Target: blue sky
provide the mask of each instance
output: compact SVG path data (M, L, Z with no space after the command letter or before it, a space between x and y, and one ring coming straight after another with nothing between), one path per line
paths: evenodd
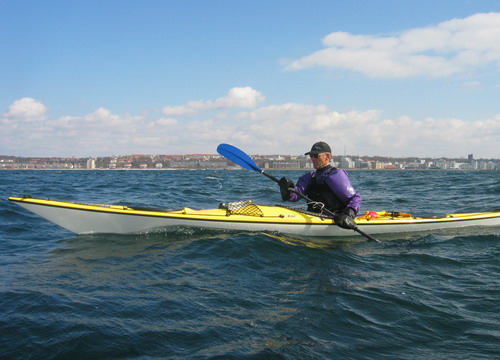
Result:
M153 154L213 153L219 143L230 143L251 154L303 154L315 141L329 142L335 154L346 152L355 155L458 157L473 153L476 158L500 158L500 2L496 0L442 0L260 1L213 0L209 1L103 0L70 1L0 0L0 45L0 154L24 156L100 156L142 153Z

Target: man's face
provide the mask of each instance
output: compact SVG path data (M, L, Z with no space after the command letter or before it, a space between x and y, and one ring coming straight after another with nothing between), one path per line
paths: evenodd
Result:
M331 160L331 154L329 153L322 153L320 154L311 154L310 157L312 162L315 169L320 169L329 164L330 164Z

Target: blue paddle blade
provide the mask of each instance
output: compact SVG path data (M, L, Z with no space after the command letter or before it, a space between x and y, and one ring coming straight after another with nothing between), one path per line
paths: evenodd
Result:
M259 172L263 172L249 156L241 150L231 145L227 144L220 144L217 148L217 152L229 160L242 167L246 169L255 171Z

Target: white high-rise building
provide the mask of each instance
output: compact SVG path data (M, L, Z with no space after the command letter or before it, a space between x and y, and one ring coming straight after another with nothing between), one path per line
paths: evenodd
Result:
M86 166L87 169L95 169L96 167L96 163L95 159L91 158L90 157L87 161Z

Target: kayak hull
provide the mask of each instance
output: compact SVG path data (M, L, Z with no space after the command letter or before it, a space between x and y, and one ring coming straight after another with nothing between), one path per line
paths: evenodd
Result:
M361 236L351 230L346 230L334 225L334 219L324 218L285 207L256 205L248 201L242 208L233 210L226 208L203 210L184 209L171 211L166 211L159 209L145 209L116 205L86 204L70 202L39 199L28 197L9 197L10 201L68 230L78 234L113 233L121 234L150 232L171 227L191 227L232 231L273 232L303 237L315 237L319 238ZM474 213L452 214L437 218L385 216L375 218L357 217L356 222L360 229L371 235L405 233L451 229L478 226L500 226L500 212L486 212L484 213Z

